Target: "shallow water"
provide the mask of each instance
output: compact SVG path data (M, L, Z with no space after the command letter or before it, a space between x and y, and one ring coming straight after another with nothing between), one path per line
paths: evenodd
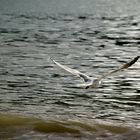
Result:
M138 139L140 135L139 133L139 129L135 129L133 128L127 127L122 124L119 127L118 125L102 123L89 122L89 120L61 120L49 120L45 121L40 119L22 116L19 116L6 114L4 115L0 115L0 138L4 140L13 139L24 139L29 140L27 139L32 139L39 140L37 139L48 140L59 140L57 139L66 140L64 139L71 140L94 140L98 139L105 140L120 139L118 140L131 139Z
M87 8L88 10L84 12L79 8L79 12L75 11L75 7L73 7L73 12L67 11L59 11L60 8L56 9L51 14L50 11L30 11L24 8L19 12L15 12L19 7L18 3L14 4L17 8L11 8L7 11L3 10L0 15L0 105L0 113L17 114L14 119L21 116L29 116L43 119L43 123L54 122L54 119L57 123L55 127L56 128L64 122L64 127L70 125L70 129L77 132L84 133L79 139L84 139L98 138L98 132L92 132L88 128L82 129L84 127L91 127L92 131L94 130L96 122L102 123L103 120L105 126L111 123L111 129L108 136L108 131L99 128L103 135L107 135L107 138L122 139L131 133L115 134L113 132L113 127L118 126L120 130L123 124L126 128L130 128L132 133L132 138L137 137L139 135L137 130L140 126L140 63L139 61L133 66L127 70L106 78L103 82L100 88L87 90L76 88L75 84L82 81L81 80L66 73L52 63L52 62L49 58L50 56L61 63L77 69L90 75L97 77L119 66L139 54L140 48L140 19L137 7L134 9L130 6L132 2L126 4L132 8L129 12L121 5L121 10L114 13L113 8L109 5L120 5L107 1L106 6L102 6L100 2L96 5L106 8L105 14L94 7L95 14ZM46 129L45 134L41 132L31 132L35 130L27 124L23 127L19 126L25 137L20 139L41 138L46 138ZM67 139L65 134L57 135L53 132L49 132L49 139ZM16 137L20 137L17 133L17 128L14 123L12 126L6 135L7 136L16 131L13 138ZM7 132L7 128L6 129L2 127L1 132L2 135ZM69 120L73 121L76 120L76 124L69 124ZM7 127L7 120L3 125ZM80 123L80 128L78 128L77 123ZM3 123L3 115L1 115L2 121ZM136 129L135 133L133 133L133 129ZM69 139L74 139L73 137L69 137ZM82 6L84 2L79 4ZM25 122L21 119L21 123Z

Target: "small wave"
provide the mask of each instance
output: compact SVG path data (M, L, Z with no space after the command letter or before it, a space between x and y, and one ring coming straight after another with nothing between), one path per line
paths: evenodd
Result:
M140 130L136 129L119 125L106 124L102 123L88 123L88 121L76 120L64 120L66 121L58 120L49 120L45 121L40 119L30 117L26 117L14 115L6 114L1 114L0 117L0 138L8 138L13 139L19 137L17 138L27 139L28 137L31 138L31 131L32 133L32 138L35 137L39 137L41 138L42 136L51 139L49 140L53 140L56 138L60 138L65 140L70 139L83 139L88 140L92 139L92 140L100 138L101 140L105 140L112 139L121 140L125 139L129 140L130 137L135 139L138 140L139 136L140 136L139 131ZM24 137L26 134L26 138Z
M22 31L19 30L14 28L13 29L1 28L0 29L0 33L5 33L18 34Z

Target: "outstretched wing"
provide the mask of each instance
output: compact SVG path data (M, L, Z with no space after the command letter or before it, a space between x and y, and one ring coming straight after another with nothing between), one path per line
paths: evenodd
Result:
M117 72L122 70L125 69L126 69L134 64L140 57L140 56L137 56L130 61L119 67L119 68L112 71L102 76L100 76L102 77L98 79L106 78L105 77Z
M90 81L90 77L85 74L82 73L75 69L73 69L67 66L61 64L57 62L51 58L52 61L57 65L66 71L72 74L82 78L82 80L83 78L85 82L86 82Z

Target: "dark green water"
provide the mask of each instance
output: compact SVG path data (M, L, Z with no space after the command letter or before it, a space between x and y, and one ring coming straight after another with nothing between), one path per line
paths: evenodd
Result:
M119 66L128 61L132 58L140 54L140 28L139 5L139 1L119 1L115 2L108 0L90 1L64 1L60 0L58 4L56 1L22 1L1 1L0 4L0 78L0 113L9 115L0 115L0 136L4 139L68 139L121 139L125 138L134 139L139 137L140 117L140 61L127 70L106 78L99 89L90 89L90 90L75 88L75 84L81 80L66 73L53 64L49 58L50 56L61 63L77 69L90 75L97 77ZM37 130L33 127L38 127L38 123L34 123L35 118L40 118L39 122L42 128ZM13 123L18 119L20 120L18 124ZM53 124L53 129L47 125ZM23 116L28 116L24 121ZM14 117L9 114L17 114ZM18 134L22 133L21 138ZM14 121L10 120L11 116ZM62 131L58 132L60 128Z

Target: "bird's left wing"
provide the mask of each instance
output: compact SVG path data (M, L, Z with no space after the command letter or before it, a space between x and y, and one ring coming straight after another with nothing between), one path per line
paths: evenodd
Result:
M90 77L85 74L82 73L75 69L73 69L67 66L61 64L57 62L51 58L52 61L57 65L66 71L70 73L79 77L83 78L85 82L90 81Z

